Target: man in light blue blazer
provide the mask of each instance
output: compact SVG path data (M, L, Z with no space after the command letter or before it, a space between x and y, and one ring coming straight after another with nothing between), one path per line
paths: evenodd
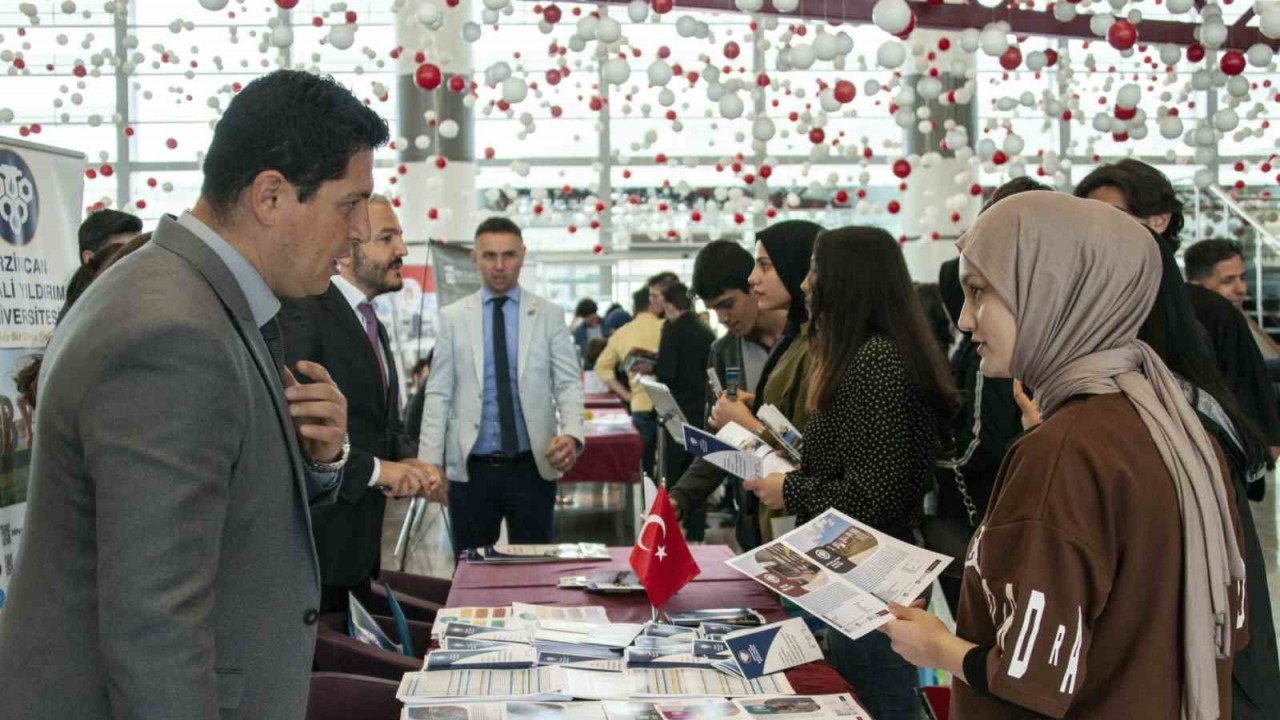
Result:
M526 251L519 226L505 218L489 218L476 228L473 260L483 279L483 289L442 309L431 375L427 382L419 456L449 480L449 509L456 551L497 543L503 519L507 522L508 540L521 545L552 542L557 479L572 467L585 442L583 421L584 397L576 352L560 306L520 288L519 279Z

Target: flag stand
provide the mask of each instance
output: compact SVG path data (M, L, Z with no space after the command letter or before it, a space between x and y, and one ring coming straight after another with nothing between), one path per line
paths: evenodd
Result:
M655 459L654 478L659 490L665 489L667 485L666 444L665 440L669 432L666 427L666 423L677 416L675 413L664 413L658 412L657 417L658 428L657 439L657 445L655 449ZM651 622L657 623L659 615L659 609L650 603L651 613Z

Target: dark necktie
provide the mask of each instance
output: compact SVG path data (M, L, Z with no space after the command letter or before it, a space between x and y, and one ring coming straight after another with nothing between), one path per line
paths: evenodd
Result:
M362 302L357 305L358 310L364 321L365 334L377 358L384 392L387 387L387 367L378 332L378 322L375 309L370 302Z
M492 342L494 355L495 379L498 403L502 453L506 455L516 455L520 449L517 433L505 325L504 305L508 299L506 296L495 296L493 300Z
M273 317L260 330L263 339L270 354L278 376L284 377L281 370L284 366L284 343L281 328L277 318Z

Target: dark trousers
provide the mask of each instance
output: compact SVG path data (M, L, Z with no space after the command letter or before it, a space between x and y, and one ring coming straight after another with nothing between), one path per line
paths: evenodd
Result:
M842 677L856 689L860 702L876 720L922 720L924 716L918 693L919 683L917 669L892 650L888 636L874 631L855 641L833 629L829 633L829 660Z
M455 552L496 544L499 538L502 520L506 519L509 541L513 544L544 544L552 542L554 531L554 513L557 483L541 478L531 453L508 464L494 465L473 458L468 461L469 482L449 482L449 510Z
M636 412L631 415L633 425L641 437L643 445L643 471L652 479L656 481L657 477L655 466L658 431L658 426L656 415L652 410L648 412Z
M321 586L320 613L341 612L346 613L349 608L349 593L354 595L361 604L368 606L368 599L371 595L371 579L367 578L353 586L332 585L326 584ZM371 577L375 573L371 571Z

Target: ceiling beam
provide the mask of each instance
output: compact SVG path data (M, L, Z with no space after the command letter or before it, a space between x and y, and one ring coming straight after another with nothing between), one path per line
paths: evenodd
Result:
M945 4L933 5L923 2L911 2L918 28L951 31L960 31L971 28L980 29L990 22L1000 20L1008 21L1013 34L1023 36L1060 37L1105 42L1090 31L1089 15L1080 15L1068 22L1060 22L1049 12L1004 8L993 10L974 4ZM781 13L769 7L759 13L794 18L856 24L870 24L874 0L804 0L798 9L789 13ZM1141 21L1137 26L1140 43L1165 43L1186 46L1195 43L1194 31L1198 24L1160 20ZM1245 50L1256 43L1264 43L1280 51L1280 41L1267 38L1255 27L1234 26L1223 49ZM739 13L733 0L677 0L676 9ZM625 6L629 0L600 0L605 3Z

